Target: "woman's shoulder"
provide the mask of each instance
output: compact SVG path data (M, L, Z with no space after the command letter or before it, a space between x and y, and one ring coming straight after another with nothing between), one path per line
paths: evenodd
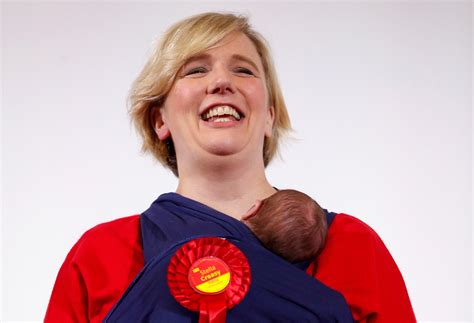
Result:
M334 251L337 251L341 253L361 254L367 256L369 251L378 250L384 253L389 253L383 241L377 232L367 223L355 216L344 213L332 213L332 218L327 233L324 250L326 254L331 254L331 258L334 257Z
M377 253L381 250L385 253L389 253L376 231L363 221L353 216L343 213L338 213L335 216L328 230L324 247L318 258L321 270L327 265L332 266L335 261L342 265L351 265L370 260Z
M136 214L137 215L133 215L119 218L96 225L88 230L83 234L83 238L91 239L104 238L108 238L122 236L126 236L135 233L139 228L139 219L140 215Z
M117 255L127 253L134 253L141 252L140 221L139 214L120 218L114 220L99 224L86 231L77 242L72 251L76 260L86 257L90 259L96 256L100 257Z
M378 235L375 230L366 223L354 216L348 214L342 213L336 214L328 231L328 238L335 236L343 236L347 238L359 238L363 237L368 238L375 238L380 239Z
M338 260L346 264L350 263L355 264L365 261L369 262L377 258L376 255L382 255L392 258L383 241L374 229L365 222L354 216L343 213L338 213L335 216L328 230L324 248L319 257L320 262L332 262Z
M369 317L376 317L380 319L399 318L398 322L415 322L414 316L404 282L400 272L388 249L374 229L360 219L344 213L336 214L328 231L325 246L311 271L316 278L328 286L338 291L344 296L350 307L355 320L362 320Z
M50 322L86 321L99 322L117 301L130 283L143 266L143 255L141 245L139 215L133 215L97 225L86 231L73 247L66 258L58 274L46 315L45 321Z

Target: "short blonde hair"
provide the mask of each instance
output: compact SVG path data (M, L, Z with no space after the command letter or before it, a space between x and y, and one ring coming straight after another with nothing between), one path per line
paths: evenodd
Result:
M265 167L271 161L277 152L279 140L291 127L288 113L278 81L268 46L264 38L250 26L246 17L232 14L216 13L204 13L184 19L170 27L161 40L132 86L129 99L129 111L133 122L143 140L142 151L152 153L157 160L170 169L178 176L177 160L172 140L169 138L164 142L159 139L154 128L153 110L162 106L174 82L179 71L186 61L212 47L231 33L240 32L246 35L254 44L261 59L265 74L269 100L269 104L274 107L275 119L271 137L264 140L263 157Z

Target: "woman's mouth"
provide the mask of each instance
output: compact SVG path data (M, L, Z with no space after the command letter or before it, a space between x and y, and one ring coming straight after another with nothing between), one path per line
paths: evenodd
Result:
M234 108L228 105L221 105L219 106L215 106L204 112L201 116L201 120L208 122L221 122L238 121L245 116Z

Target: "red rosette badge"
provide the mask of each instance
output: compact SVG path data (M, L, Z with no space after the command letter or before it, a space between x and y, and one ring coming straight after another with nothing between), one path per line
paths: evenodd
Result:
M183 245L170 260L167 276L168 284L172 295L181 305L190 310L200 312L199 323L220 323L225 322L227 310L231 309L242 301L249 289L251 281L250 267L244 254L236 246L224 239L215 237L194 239Z

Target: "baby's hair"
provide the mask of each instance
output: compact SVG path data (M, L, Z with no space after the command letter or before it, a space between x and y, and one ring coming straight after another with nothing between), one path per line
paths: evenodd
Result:
M301 192L293 190L281 190L270 197L262 201L262 205L258 213L247 221L248 225L264 246L271 250L280 256L291 262L298 262L314 258L321 250L325 241L327 229L327 223L325 214L321 207L309 196Z

